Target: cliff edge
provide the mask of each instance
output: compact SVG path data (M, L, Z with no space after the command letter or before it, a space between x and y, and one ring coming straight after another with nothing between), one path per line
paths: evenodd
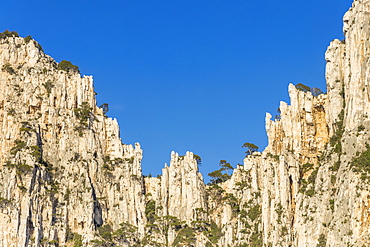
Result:
M117 120L105 116L104 108L97 107L92 76L80 76L78 67L67 61L57 62L44 53L40 45L30 37L22 38L15 32L4 31L0 36L0 165L0 246L239 246L370 246L370 240L370 131L370 77L370 0L356 0L343 19L345 40L333 40L325 53L327 94L315 94L294 85L289 85L290 104L280 102L280 115L275 119L267 112L266 125L268 145L262 153L254 152L246 156L243 165L237 165L229 179L214 180L206 186L198 169L199 157L188 151L183 157L173 151L169 165L163 168L161 177L144 177L141 171L142 151L139 144L128 145L121 142Z

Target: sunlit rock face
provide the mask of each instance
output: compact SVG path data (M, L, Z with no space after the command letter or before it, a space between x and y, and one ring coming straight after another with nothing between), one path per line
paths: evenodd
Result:
M370 246L370 187L370 146L369 122L370 102L369 84L370 66L370 1L358 0L344 16L345 41L333 40L325 53L327 94L317 94L291 84L288 88L291 103L280 102L280 115L274 118L266 113L266 126L268 145L263 152L255 152L245 157L244 162L228 173L227 169L218 169L218 178L206 186L198 169L200 157L190 152L182 156L172 151L169 166L165 165L159 177L144 177L141 172L142 151L139 144L127 145L122 143L117 120L106 117L103 108L96 107L92 76L80 76L77 67L65 61L58 63L44 53L36 41L9 33L0 35L0 125L0 246L240 246Z
M8 37L0 40L0 86L1 90L0 99L0 157L1 163L0 182L0 246L40 246L40 243L65 243L69 240L77 239L81 235L84 244L95 238L96 228L107 223L116 230L121 222L128 222L138 227L139 234L144 232L145 213L145 201L141 170L142 153L139 143L134 146L122 144L119 135L119 128L116 120L105 117L102 110L96 106L92 76L81 77L78 71L58 69L58 64L44 53L36 41L17 37Z
M265 183L261 190L271 189L263 198L271 197L270 203L279 198L284 209L282 215L286 214L285 221L281 220L283 224L267 224L268 220L264 221L265 230L264 242L279 246L369 246L368 211L368 183L366 166L369 162L366 150L369 139L368 128L369 100L367 87L369 70L368 55L370 8L369 1L356 1L344 17L344 25L345 41L334 40L329 46L325 56L327 63L326 72L327 94L313 97L311 93L298 92L293 85L288 86L291 102L290 106L284 103L280 103L281 119L273 121L268 113L266 120L266 127L270 143L263 153L268 157L273 157L281 163L285 163L284 167L274 166L274 180L267 176L261 176L275 182L271 188L271 183ZM264 218L268 212L277 215L280 210L264 204L267 212L261 211ZM276 234L276 229L280 227L288 222L287 228Z

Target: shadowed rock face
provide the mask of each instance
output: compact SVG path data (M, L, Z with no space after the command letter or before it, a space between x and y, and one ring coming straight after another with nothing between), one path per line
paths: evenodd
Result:
M0 246L115 246L280 246L369 246L370 202L369 186L370 178L369 120L370 104L369 82L370 68L370 1L357 0L344 17L345 41L333 40L325 54L326 64L327 93L316 96L299 90L293 85L289 85L290 105L280 102L280 117L273 121L270 114L266 114L266 127L269 143L262 153L256 152L246 157L243 164L234 169L232 176L225 182L205 185L194 155L188 151L183 157L173 152L169 166L164 167L160 177L143 177L141 171L142 150L137 142L134 146L121 143L117 120L105 117L103 110L96 106L92 77L80 75L77 68L65 63L73 69L65 69L44 53L36 41L9 35L0 39L0 178Z

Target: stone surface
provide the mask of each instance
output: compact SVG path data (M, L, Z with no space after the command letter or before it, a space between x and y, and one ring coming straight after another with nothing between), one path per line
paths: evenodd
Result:
M165 165L159 177L143 177L141 171L142 151L139 144L127 145L122 143L117 120L104 116L103 109L96 106L92 76L80 76L76 69L61 70L60 65L44 53L36 41L15 37L0 38L0 126L0 246L240 246L370 246L370 171L367 167L370 162L369 132L370 96L369 90L370 60L370 0L357 0L343 18L345 41L333 40L325 53L327 93L318 95L300 90L294 85L289 85L290 104L280 102L280 115L273 119L270 113L265 114L268 145L263 152L255 152L245 157L243 165L238 165L229 176L224 170L225 179L205 185L198 169L199 157L188 151L183 157L172 151L169 166Z
M57 63L43 52L36 41L31 40L27 42L21 37L9 37L0 41L0 81L2 92L0 96L0 146L1 168L0 200L1 210L0 215L6 223L0 225L0 246L39 246L39 243L58 242L62 244L72 237L72 233L80 234L84 243L95 238L94 233L98 225L109 224L116 230L121 222L128 222L138 227L141 234L144 230L145 214L145 200L141 169L142 152L138 143L134 147L121 143L117 121L104 116L102 110L96 106L92 77L88 76L81 77L76 71L69 72L57 69ZM88 108L87 113L79 117L76 109L82 109L83 104Z

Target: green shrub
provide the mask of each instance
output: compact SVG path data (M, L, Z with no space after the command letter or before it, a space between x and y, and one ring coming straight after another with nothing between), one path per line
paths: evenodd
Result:
M137 227L130 224L126 222L120 224L121 227L118 230L114 231L112 235L116 238L121 239L135 238L136 234L137 236L138 229Z
M338 171L340 167L340 163L342 162L338 161L334 163L334 165L330 167L330 170L334 171Z
M65 201L69 201L70 196L71 192L69 188L67 188L66 193L64 195L64 199Z
M7 114L11 116L15 116L16 112L14 108L10 108L7 110Z
M297 83L299 84L295 85L296 89L300 90L298 91L308 92L312 89L310 87L305 85L301 83Z
M255 206L251 208L248 212L248 217L253 221L260 216L262 212L261 209L260 205L255 205Z
M151 200L147 202L145 210L145 214L147 219L150 223L153 223L155 220L157 216L156 215L155 208L156 210L156 204L154 200Z
M223 199L223 194L225 191L219 185L215 183L212 183L207 186L206 193L207 197L216 202L221 203L224 198Z
M106 115L109 110L109 105L106 103L102 103L104 104L100 105L99 109L100 107L103 111L103 115L106 116Z
M74 243L73 246L74 247L83 247L82 239L82 235L75 233L73 233L73 239L72 239Z
M2 39L8 37L19 37L19 35L17 31L9 31L7 28L4 32L0 33L0 39Z
M211 177L209 185L214 184L216 184L224 182L231 178L231 175L228 173L231 172L234 168L225 160L220 160L220 162L219 164L221 168L218 170L208 173L208 176Z
M24 193L28 190L27 189L24 185L21 185L17 187L22 191L20 192Z
M24 38L25 43L29 43L30 41L31 39L32 41L32 37L29 35Z
M112 225L107 224L102 226L101 226L97 228L100 236L105 240L108 241L112 241L112 234L113 230L111 226Z
M270 153L267 153L267 157L271 158L272 159L277 162L279 161L279 157L281 156L277 155L274 155Z
M357 131L360 132L366 129L365 128L363 125L361 125L359 126L358 127Z
M58 64L57 68L60 70L63 70L67 72L78 72L79 74L79 67L75 65L73 65L70 61L64 60L63 60Z
M201 164L201 160L202 161L200 156L196 154L193 155L193 156L196 161L198 166L202 165Z
M22 93L24 90L23 88L20 88L20 86L16 84L14 86L14 90L16 93L17 97L19 97Z
M54 87L54 85L52 81L48 80L47 82L42 84L47 92L48 97L49 96L53 87Z
M314 164L310 163L306 163L302 165L301 170L301 175L302 175L310 170L312 170L314 166Z
M250 240L250 246L253 247L259 247L263 246L262 233L258 232L255 232L255 233L251 235Z
M309 196L313 196L315 193L314 189L315 185L316 177L317 179L318 168L315 168L310 175L307 179L308 180L302 179L300 181L300 186L299 191L300 193L304 193ZM311 184L311 188L307 190L307 188L309 184ZM308 162L307 164L309 164Z
M317 177L318 169L317 167L314 171L313 170L311 174L308 178L308 183L312 183L314 186L315 182L315 181Z
M104 163L102 166L102 169L109 171L113 171L115 169L111 166L112 165L108 163Z
M327 240L325 234L321 233L323 234L320 234L318 241L318 245L317 243L316 247L325 247L327 243Z
M77 119L78 119L81 126L86 127L88 126L88 121L90 117L90 113L92 110L92 109L87 102L82 102L79 108L74 109L74 112Z
M312 185L310 189L306 190L306 195L311 196L313 196L315 194L315 190L314 190L316 178L317 178L318 168L316 168L316 169L312 171L311 175L308 177L307 182L307 183Z
M42 158L41 149L39 146L30 146L31 152L30 154L35 157L35 158L37 161L41 161Z
M306 195L311 197L312 196L316 193L315 192L313 188L310 189L306 191Z
M210 241L211 243L216 244L219 240L224 234L222 233L222 229L219 227L218 227L216 223L212 220L210 225L210 229L207 231L203 232Z
M55 194L59 193L60 187L59 188L60 183L54 180L50 180L48 183L49 187L50 186L46 191L47 192L51 195L55 195Z
M6 207L11 204L11 200L10 200L0 197L0 208L2 208Z
M173 243L174 246L193 246L194 243L195 245L196 238L193 229L187 226L179 231Z
M295 85L296 89L298 89L300 91L307 92L311 92L314 97L317 97L318 95L323 94L322 90L316 87L312 87L312 88L301 83L297 83L299 84Z
M133 164L134 162L135 157L133 156L129 158L125 158L124 161L128 162L129 164Z
M254 152L258 151L259 147L256 145L255 144L246 142L247 143L245 143L241 146L247 149L247 151L245 151L246 155L247 156L253 154L253 152Z
M238 186L237 189L238 190L242 190L246 188L246 189L250 189L251 187L250 181L244 180L240 181L242 182L238 182L234 185Z
M224 200L226 200L226 201L231 207L233 214L236 215L240 210L239 206L240 204L238 200L233 194L229 193L225 196Z
M276 207L275 211L278 215L277 221L280 225L281 221L281 217L283 212L283 207L281 203L278 203Z
M79 133L79 136L83 136L83 131L89 126L88 122L90 118L90 114L92 110L92 109L87 102L82 102L79 108L74 109L74 112L76 117L79 121L79 126L77 126L73 129Z
M2 66L2 71L6 72L12 75L15 74L15 71L13 67L12 67L10 63L7 63Z
M10 153L11 155L15 155L24 148L26 147L26 142L22 141L17 139L17 140L14 141L15 145L14 147L10 149Z
M339 154L343 153L342 152L342 146L341 141L344 131L343 118L344 120L344 110L342 110L338 117L339 117L339 119L335 124L335 126L336 130L333 135L330 139L330 145L334 148L333 151Z
M17 168L17 173L19 174L31 172L33 168L32 166L25 164L19 164L15 167Z
M37 47L40 51L44 52L43 48L42 47L39 43L34 40L32 41L34 42L36 49Z
M353 171L356 172L361 173L361 179L364 180L370 180L370 175L369 177L370 171L370 165L369 167L370 161L370 145L368 144L366 144L366 150L360 154L352 160L351 165L353 167Z
M20 130L20 132L29 132L31 131L35 132L36 130L32 128L28 127L21 127Z
M59 241L56 239L49 241L49 244L59 244Z
M335 202L335 200L333 199L331 199L329 200L330 208L332 211L333 212L334 212Z
M300 193L304 193L305 192L308 185L307 181L305 179L301 179L300 182L300 186L299 191Z
M331 175L331 183L334 184L335 184L336 180L336 175Z

